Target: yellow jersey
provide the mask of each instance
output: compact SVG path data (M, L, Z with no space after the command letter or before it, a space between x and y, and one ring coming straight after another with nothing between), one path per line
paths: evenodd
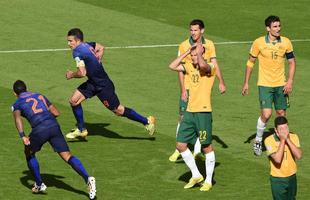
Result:
M285 143L285 146L283 158L282 163L278 165L273 162L272 161L270 157L270 166L271 166L270 170L270 174L275 177L288 177L297 173L297 166L294 158L288 146ZM265 143L267 155L269 156L274 153L277 152L280 142L279 137L275 134L273 134L266 138L264 143ZM296 134L290 133L289 136L291 140L298 148L300 147L299 140L298 136Z
M205 52L203 56L205 60L205 61L210 62L212 58L216 58L216 55L214 43L210 40L206 39L202 37L202 43L205 49ZM178 56L179 56L185 53L194 43L193 39L190 36L190 38L182 42L179 46L178 52ZM189 89L189 85L188 87L190 81L188 76L185 75L184 78L184 83L185 89ZM192 62L191 57L189 54L188 56L184 58L182 62L184 63L188 62L190 63Z
M255 41L254 41L250 50L250 55L254 57L258 58L259 64L259 73L257 86L261 86L270 87L275 87L284 86L286 82L285 73L285 61L286 53L290 53L293 52L293 47L291 42L288 38L280 36L280 38L275 42L270 42L268 35L257 38Z
M188 101L187 110L189 112L212 112L211 101L211 92L215 77L215 70L214 66L213 68L210 75L207 75L206 73L199 70L191 63L187 62L183 64L183 66L187 77L188 76L189 77L189 81L188 85L189 89L189 97ZM209 65L213 65L210 62Z

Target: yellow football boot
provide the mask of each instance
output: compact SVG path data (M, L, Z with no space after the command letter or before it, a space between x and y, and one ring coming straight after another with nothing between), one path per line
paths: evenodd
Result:
M201 175L200 177L193 178L193 176L189 181L184 187L184 189L188 189L193 187L197 184L202 182L204 179Z

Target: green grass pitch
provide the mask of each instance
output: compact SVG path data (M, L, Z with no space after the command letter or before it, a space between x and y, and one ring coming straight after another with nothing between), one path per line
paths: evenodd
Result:
M213 89L214 144L216 156L215 184L212 190L206 193L200 192L198 187L184 191L183 186L190 177L190 172L181 160L177 163L169 163L168 158L175 148L175 130L177 121L179 92L176 74L168 70L168 65L177 55L177 46L151 48L119 49L107 48L103 60L106 70L115 84L121 103L133 108L144 115L156 115L158 124L156 139L150 139L142 126L123 118L118 118L105 108L96 97L83 103L85 117L90 134L86 142L68 142L72 152L81 160L90 174L96 177L97 183L98 199L143 200L169 199L266 200L271 199L271 191L269 181L269 166L266 156L254 157L249 141L253 136L259 111L256 82L257 78L257 65L250 83L250 94L242 98L241 93L245 65L250 47L250 43L224 44L220 42L239 41L251 41L265 33L264 20L270 14L279 15L282 21L282 34L292 39L304 39L293 43L297 62L297 69L288 117L291 130L299 134L304 154L303 159L298 162L298 199L305 200L310 199L309 185L310 157L309 118L310 114L309 97L309 52L310 28L307 20L310 16L309 2L305 0L290 1L286 0L269 2L265 1L243 0L230 1L192 0L175 1L155 0L151 1L135 0L68 0L64 1L58 0L0 0L0 71L1 75L0 94L0 199L13 200L57 199L76 200L88 198L86 188L82 179L56 155L47 143L37 155L44 181L48 187L48 193L44 195L33 195L30 190L33 180L28 172L23 153L23 146L15 129L10 108L15 99L11 88L13 83L17 79L25 80L30 90L43 93L60 109L61 115L58 120L64 133L70 130L75 122L68 100L73 91L83 80L65 80L65 70L75 68L70 51L9 53L4 51L67 48L66 33L70 28L79 27L83 30L87 41L96 41L108 47L178 44L189 36L188 23L194 18L200 18L206 22L206 37L216 42L217 57L227 86L227 94L219 95L216 82ZM203 172L204 163L198 163ZM270 122L266 131L273 127ZM26 126L27 133L31 130Z

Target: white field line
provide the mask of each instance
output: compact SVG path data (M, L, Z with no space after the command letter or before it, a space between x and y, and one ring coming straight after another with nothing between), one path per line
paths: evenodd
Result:
M157 48L172 47L176 47L180 44L160 44L158 45L144 45L124 46L104 47L107 49L130 49L149 48ZM13 53L22 53L41 52L49 52L64 51L68 51L71 49L67 48L63 48L59 49L37 49L19 50L2 50L1 49L0 54ZM225 42L216 42L213 44L218 45L222 45L241 44L250 44L254 41L229 41ZM295 40L290 40L293 42L310 42L310 39L293 39Z

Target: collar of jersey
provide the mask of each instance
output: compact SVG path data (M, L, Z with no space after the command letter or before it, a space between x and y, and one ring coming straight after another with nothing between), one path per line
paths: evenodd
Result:
M31 95L33 93L31 92L25 91L27 92L24 92L20 93L19 97L24 98Z
M266 43L270 43L269 37L268 33L265 37L265 41ZM281 36L278 37L276 42L272 42L272 44L280 43L281 41Z
M195 43L192 37L189 38L189 43L192 45L196 44ZM205 44L206 43L204 37L202 36L201 38L202 44Z
M274 133L273 136L276 142L277 140L277 142L280 141L279 137L275 134L277 133Z

